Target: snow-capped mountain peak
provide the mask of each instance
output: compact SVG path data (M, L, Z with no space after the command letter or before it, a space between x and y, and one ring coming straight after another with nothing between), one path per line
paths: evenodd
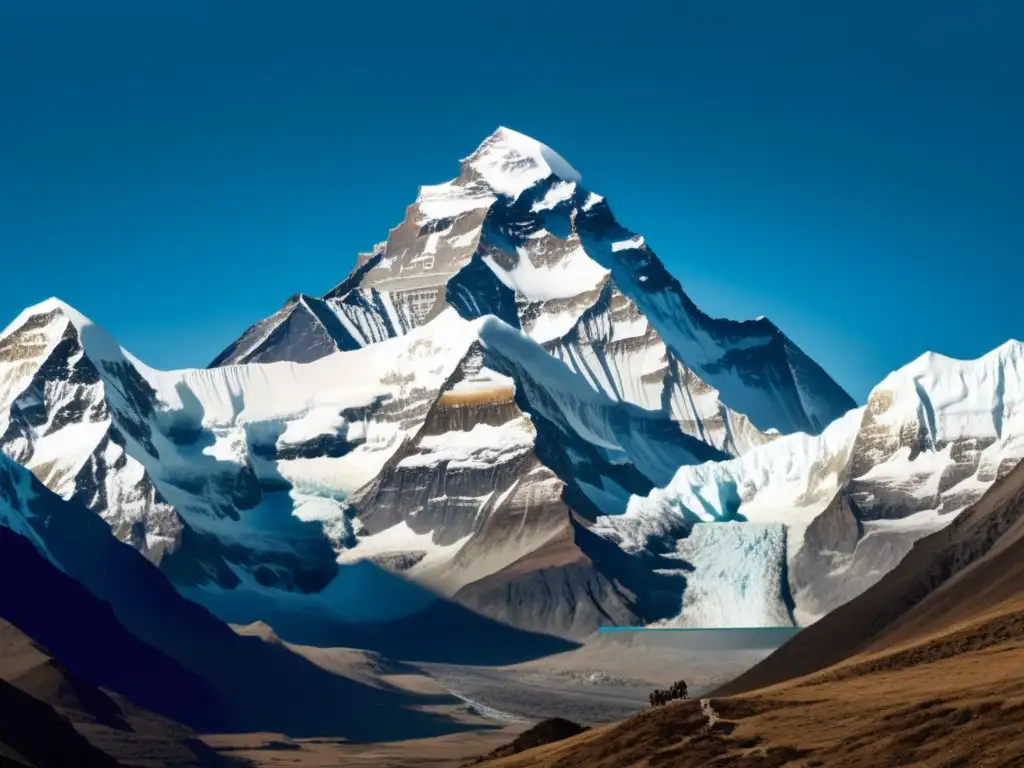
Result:
M568 162L549 146L526 135L505 127L500 127L481 144L473 154L463 160L463 164L477 173L495 193L516 199L526 190L541 180L553 177L564 182L581 182L581 176Z
M886 377L873 391L867 408L878 424L921 422L925 437L933 447L940 447L969 435L977 439L998 440L1005 435L1024 434L1024 344L1012 339L974 360L964 360L928 352Z
M57 297L52 297L24 309L0 334L0 341L24 325L29 318L44 318L50 320L46 332L52 337L56 334L55 340L59 339L59 335L69 327L79 339L86 354L96 362L104 360L124 360L126 353L108 332L72 306ZM41 330L44 326L37 323Z
M462 162L455 180L424 187L383 246L359 258L350 276L322 298L294 304L253 325L215 360L214 366L239 362L308 361L332 352L375 343L430 323L449 306L468 320L491 314L524 333L613 399L671 414L684 432L734 455L773 438L776 433L818 432L856 403L819 367L770 322L714 319L699 310L641 236L618 224L606 200L582 187L579 174L563 157L542 142L501 127Z
M51 297L26 308L0 333L2 338L25 322L28 317L50 314L59 314L73 324L77 329L81 330L95 325L91 320L69 304L57 297Z

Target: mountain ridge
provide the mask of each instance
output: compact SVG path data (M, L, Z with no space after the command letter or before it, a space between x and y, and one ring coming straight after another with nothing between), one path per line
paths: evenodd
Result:
M1009 467L1023 431L1012 408L981 418L978 403L958 406L957 375L888 377L861 409L771 321L713 319L701 311L643 240L617 223L606 200L582 187L579 175L549 148L505 128L463 161L456 180L422 188L386 241L359 257L349 275L321 298L295 294L277 314L253 326L208 368L163 372L146 366L75 309L55 299L27 309L0 336L0 450L25 465L59 495L88 507L168 575L180 592L237 625L263 620L309 640L313 622L386 626L461 608L517 628L580 641L604 623L704 626L809 621L862 590L897 562L915 537L944 523ZM1006 364L971 375L980 392L999 388L1008 404L1018 400L1018 362L1009 344Z
M586 386L577 375L519 331L490 316L468 322L449 310L432 325L382 344L299 365L285 362L164 373L145 366L79 313L57 302L29 308L0 340L0 372L10 408L1 447L64 495L101 513L121 540L150 555L187 595L235 623L325 610L341 621L390 621L425 609L438 597L384 571L367 570L359 561L336 563L336 555L358 542L349 496L377 476L418 431L435 403L479 398L478 383L462 393L446 389L453 372L469 359L473 346L500 370L486 373L500 389L516 394L524 418L543 425L542 460L553 460L561 477L556 486L573 495L573 508L591 519L623 494L667 481L677 464L722 457L716 449L676 429L667 418ZM486 426L457 422L442 440L476 451L465 439ZM371 574L376 584L352 592L344 584ZM94 441L68 441L67 433L85 427ZM62 423L59 416L70 408L85 422ZM558 443L575 446L571 456L549 452ZM393 600L372 599L374 588L394 595ZM88 369L88 377L68 376L75 366ZM502 566L496 561L477 576L481 579ZM565 508L560 525L569 527L572 514ZM569 617L574 634L588 629ZM442 591L453 597L467 582ZM440 504L454 504L442 493ZM430 535L444 536L443 525Z
M634 495L624 516L599 518L596 528L629 551L643 552L651 541L667 541L670 549L696 527L720 524L739 517L752 522L786 525L789 531L785 561L790 587L804 622L825 614L871 586L902 559L916 540L949 524L1024 458L1024 345L1012 340L972 361L926 353L888 376L873 389L867 404L836 421L819 436L789 435L728 462L682 467L668 487L654 490L647 498ZM742 619L719 612L714 619L728 625ZM697 613L696 621L714 621Z

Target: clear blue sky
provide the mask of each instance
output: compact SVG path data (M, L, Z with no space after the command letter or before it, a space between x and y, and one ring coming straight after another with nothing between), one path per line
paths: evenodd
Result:
M859 399L889 371L927 350L971 358L1024 331L1024 110L1020 34L1024 13L1019 2L731 2L394 0L324 1L1 0L0 13L0 314L10 318L25 305L56 294L110 329L129 350L156 367L203 366L251 322L272 312L293 292L322 293L347 273L357 252L386 237L422 185L454 177L458 161L502 123L552 145L582 172L585 186L606 196L622 223L643 234L699 305L717 316L770 316Z

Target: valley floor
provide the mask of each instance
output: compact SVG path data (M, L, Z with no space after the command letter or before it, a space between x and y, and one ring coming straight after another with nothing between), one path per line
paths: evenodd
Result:
M686 679L694 696L714 688L756 664L787 637L768 630L753 630L740 640L732 630L690 632L668 631L600 633L579 649L512 666L493 667L429 664L419 668L449 691L477 706L481 711L508 721L526 720L532 722L559 717L589 726L620 720L649 706L648 696L653 689L666 686L679 679Z
M497 768L603 768L755 765L759 766L873 768L888 766L926 766L940 768L987 766L1024 766L1024 605L1015 610L982 618L952 632L880 654L857 656L824 672L737 697L710 699L713 716L697 701L675 703L521 755L490 763Z
M476 729L440 737L373 744L356 744L334 739L291 739L279 734L214 735L204 737L204 742L223 757L266 768L285 766L362 766L455 768L508 743L533 723L556 716L591 726L618 721L647 708L649 691L685 677L695 691L708 690L756 663L785 638L762 632L729 650L721 650L724 635L714 631L702 633L615 633L597 636L577 650L507 667L488 667L442 664L392 665L371 669L359 651L293 647L309 658L346 674L420 692L448 691L459 703L443 707L447 713Z

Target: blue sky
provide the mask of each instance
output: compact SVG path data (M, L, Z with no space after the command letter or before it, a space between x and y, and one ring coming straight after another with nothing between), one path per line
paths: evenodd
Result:
M606 196L623 224L643 234L698 304L716 316L769 316L859 399L885 374L927 350L970 358L1024 332L1024 103L1020 97L1022 11L1015 2L651 2L477 1L263 2L3 0L0 11L0 315L11 317L28 304L56 294L111 330L127 349L157 368L204 365L251 322L272 312L293 292L322 293L348 273L354 258L398 223L420 184L441 182L457 174L457 162L500 124L529 134L555 147L583 174L585 186Z

